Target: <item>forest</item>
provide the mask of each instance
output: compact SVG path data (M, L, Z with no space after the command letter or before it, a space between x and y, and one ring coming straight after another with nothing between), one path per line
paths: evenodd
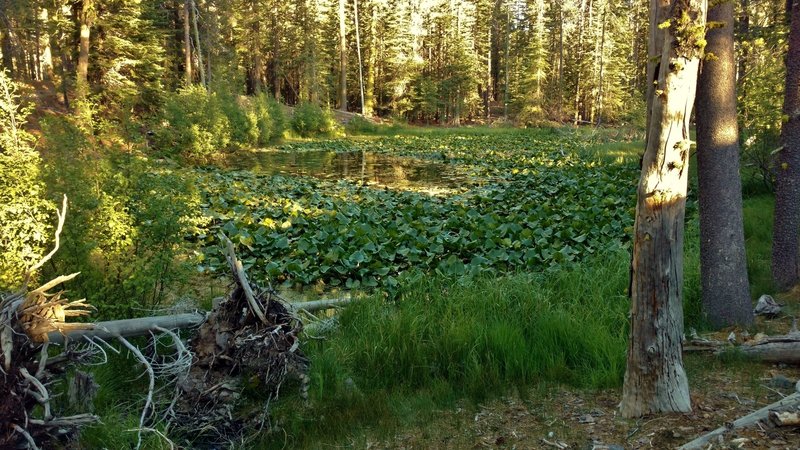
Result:
M0 448L591 448L800 448L800 290L800 0L0 0L0 399Z

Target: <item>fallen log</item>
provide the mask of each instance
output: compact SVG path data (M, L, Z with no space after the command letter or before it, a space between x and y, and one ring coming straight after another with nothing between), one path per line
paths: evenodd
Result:
M99 338L105 340L118 337L133 337L147 335L151 332L156 332L159 328L172 330L177 329L194 328L199 326L206 320L206 314L198 312L181 314L109 321L87 324L87 328L62 332L57 330L49 332L46 336L49 343L63 344L66 339L73 340L85 338Z
M292 303L288 303L288 306L294 311L298 311L303 310L308 312L312 312L340 307L352 302L350 298L342 298L340 299L324 299L313 301Z
M733 345L728 342L700 339L692 339L684 344L684 352L711 352L717 356L727 352L735 351L745 355L755 360L772 363L800 364L800 332L791 332L785 335L771 336L763 336L744 343L740 345Z
M767 418L773 412L780 409L791 408L800 405L800 393L796 392L778 401L766 406L756 411L738 419L731 423L718 428L687 443L680 447L679 450L693 450L706 448L710 441L732 430L749 426Z

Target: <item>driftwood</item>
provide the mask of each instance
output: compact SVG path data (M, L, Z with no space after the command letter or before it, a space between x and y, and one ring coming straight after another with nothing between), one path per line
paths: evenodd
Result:
M800 332L793 331L785 335L773 336L759 336L740 345L733 345L729 342L726 342L696 338L687 341L683 350L687 352L708 351L718 355L731 351L736 351L756 360L773 363L800 364Z
M794 408L800 405L800 393L796 392L779 401L764 407L752 413L740 418L729 424L725 425L697 438L690 442L680 447L679 450L690 450L706 448L710 441L719 437L732 430L753 425L769 417L771 413L788 408Z

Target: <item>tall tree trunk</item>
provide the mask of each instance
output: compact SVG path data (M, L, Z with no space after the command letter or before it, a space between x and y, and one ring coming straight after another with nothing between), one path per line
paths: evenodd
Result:
M79 42L79 51L76 76L77 83L76 90L76 95L78 100L85 100L88 93L88 73L90 40L90 32L94 16L94 9L93 0L83 0L81 10L79 16L80 29Z
M191 4L192 20L194 43L198 60L198 69L202 86L207 86L206 74L202 54L202 50L198 25L198 14L197 5L194 0L190 0Z
M580 112L580 100L583 65L583 47L585 23L584 14L586 6L586 0L581 0L580 11L580 17L578 23L578 45L576 63L577 78L575 90L575 96L574 125L578 125L579 121L581 117ZM591 15L591 0L589 0L589 10Z
M356 38L356 44L358 63L361 109L361 114L364 115L365 111L364 84L363 71L363 63L361 51L360 30L358 8L358 0L353 0Z
M623 417L636 417L647 414L665 412L686 412L691 410L688 383L682 361L683 314L682 305L683 263L683 233L690 150L690 117L695 95L700 55L694 36L705 27L706 0L673 0L667 4L671 12L670 27L658 27L659 22L651 21L650 27L658 31L651 34L651 39L663 42L656 95L653 99L647 144L642 163L642 173L638 188L633 251L631 290L631 327L621 409Z
M787 118L782 127L781 136L782 147L777 155L775 173L775 205L772 254L772 273L775 284L780 289L787 289L798 283L798 243L798 231L800 227L800 0L794 0L791 10L791 26L789 36L789 47L786 63L787 68L783 111Z
M602 20L602 24L601 39L599 43L599 65L598 88L596 112L597 117L596 124L599 128L601 124L603 111L603 97L604 93L603 89L604 79L605 45L606 35L606 28L608 5L606 5L603 11Z
M365 104L363 114L369 116L374 115L375 105L375 76L377 61L377 48L376 43L377 39L376 32L376 25L378 18L377 13L378 7L374 2L371 6L371 15L369 29L368 61L367 73L365 87Z
M347 92L346 88L347 80L347 53L346 30L346 0L339 0L338 10L339 28L339 49L340 53L339 64L339 74L340 78L339 82L338 91L339 109L343 111L347 111Z
M42 50L40 59L41 63L41 71L43 75L43 79L48 81L53 79L53 62L51 46L50 42L51 38L47 26L49 19L49 11L45 8L40 12L39 19L39 23L44 25L44 29L41 33L41 40L44 44Z
M672 3L672 0L650 0L649 23L648 55L658 55L662 55L664 43L662 30L659 29L658 25L664 23L669 15L669 8ZM659 75L660 69L661 58L655 58L648 56L647 59L646 97L647 101L646 126L647 140L649 140L649 133L651 128L652 106L655 99L656 83Z
M750 300L746 261L744 236L738 137L736 83L736 66L734 52L734 4L729 1L716 3L708 10L708 21L725 24L707 31L706 38L707 42L706 51L715 54L715 58L703 62L698 83L697 110L697 151L700 215L700 241L702 300L705 314L714 326L721 327L735 324L748 325L753 321L752 305Z
M183 18L184 34L184 72L185 84L188 86L192 84L193 80L193 76L191 44L191 23L190 25L191 19L190 10L191 0L184 0Z

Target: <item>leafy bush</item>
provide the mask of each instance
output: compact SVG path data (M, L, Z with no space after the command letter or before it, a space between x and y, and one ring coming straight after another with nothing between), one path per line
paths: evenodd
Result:
M250 104L248 99L238 99L228 91L220 91L215 94L219 102L222 112L227 118L230 125L231 133L231 142L239 147L253 146L258 142L260 133L257 115L254 109Z
M191 214L197 206L193 185L171 171L137 156L103 148L87 137L69 120L58 117L48 117L42 124L48 160L47 182L52 192L66 192L70 199L70 212L64 230L61 249L49 267L55 273L81 272L81 276L72 282L70 288L78 296L84 296L98 309L97 318L116 318L133 316L164 303L175 289L188 277L189 263L183 253L183 241L191 226Z
M207 157L218 151L226 149L232 140L233 134L231 127L231 123L222 103L216 94L207 92L202 86L194 85L182 89L166 98L162 123L156 135L157 146L162 150L183 155L188 157L201 158ZM244 126L243 121L236 124L238 128ZM237 137L241 137L241 128ZM233 110L228 106L226 110Z
M331 134L335 133L339 127L330 111L322 108L318 105L313 103L300 103L295 109L290 122L291 128L298 134L303 137Z
M378 131L378 126L373 122L363 117L364 116L357 115L352 118L346 125L346 131L351 134L368 133L374 133Z
M285 119L282 112L280 104L272 97L264 93L260 93L252 99L252 109L255 115L258 129L258 137L257 141L259 145L266 145L272 141L281 137L285 129Z
M0 290L6 290L18 287L24 273L42 254L43 247L48 240L49 203L43 199L44 185L39 177L41 162L39 155L33 148L34 137L23 129L27 117L31 111L31 107L21 107L16 92L17 86L4 71L0 71L0 225Z

